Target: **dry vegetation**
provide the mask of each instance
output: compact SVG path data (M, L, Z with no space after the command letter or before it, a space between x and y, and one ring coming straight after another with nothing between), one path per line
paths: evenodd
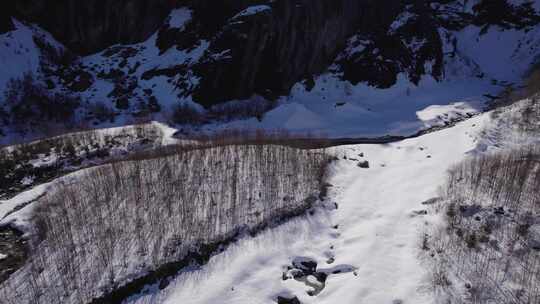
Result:
M540 146L530 146L508 152L491 155L479 156L461 163L450 170L447 183L442 192L442 211L445 217L446 227L436 235L424 249L429 250L435 261L432 274L434 287L443 294L452 303L540 303L540 191Z
M113 157L119 157L135 150L140 150L146 147L153 148L162 145L163 135L161 129L152 124L144 124L112 129L87 131L71 133L39 140L33 142L6 147L0 149L0 199L4 199L36 184L46 182L56 177L80 168L102 163L109 160Z
M328 159L323 151L309 151L260 142L228 145L226 140L221 144L214 142L213 147L178 148L162 155L159 151L145 157L140 155L136 160L116 162L81 172L76 181L59 183L37 202L32 221L35 228L30 257L26 265L0 286L0 303L86 303L162 266L182 260L203 249L205 245L225 242L242 231L253 232L282 218L302 212L316 200Z

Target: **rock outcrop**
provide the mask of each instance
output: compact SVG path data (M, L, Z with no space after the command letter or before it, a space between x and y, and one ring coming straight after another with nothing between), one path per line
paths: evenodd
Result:
M360 29L367 31L388 26L399 13L402 1L393 0L384 2L368 0L361 1L353 0L341 0L329 2L324 0L291 0L287 1L276 1L268 5L267 9L262 8L259 13L241 14L229 17L212 39L210 48L202 59L193 69L202 81L194 93L194 99L206 106L225 100L249 98L252 94L256 94L271 98L288 92L294 83L324 71L346 44L348 38ZM206 17L195 22L205 23Z
M540 17L529 2L518 3L507 0L334 0L236 0L226 1L204 0L92 0L85 1L66 0L27 0L6 4L7 9L0 11L0 34L13 28L10 16L27 21L35 22L79 56L108 48L105 54L115 54L121 49L129 47L112 45L144 41L157 31L155 45L159 50L155 58L138 58L136 63L129 60L151 44L132 49L121 58L122 66L133 64L123 73L139 81L153 81L153 78L166 77L168 83L174 84L174 95L180 99L189 98L207 108L226 101L248 99L257 94L271 100L289 93L294 84L305 81L307 90L319 73L330 72L353 84L363 83L382 89L392 87L401 75L417 85L426 74L437 80L443 80L448 59L458 56L455 33L471 25L482 30L481 35L493 27L526 31L540 22ZM179 24L172 24L167 17L175 7L187 16ZM171 62L171 56L159 57L170 51L177 51L176 62ZM83 91L92 82L86 81L76 88ZM157 63L149 67L142 64L147 59ZM141 75L134 75L140 65L142 70ZM127 101L119 109L128 109ZM480 70L475 77L484 77ZM96 77L112 72L107 70ZM196 49L197 55L191 54Z
M167 0L62 0L55 1L44 0L29 0L25 1L14 1L14 10L13 15L27 21L36 23L51 33L73 51L82 54L92 53L118 43L123 44L139 42L145 40L159 28L170 11L175 6L177 1Z

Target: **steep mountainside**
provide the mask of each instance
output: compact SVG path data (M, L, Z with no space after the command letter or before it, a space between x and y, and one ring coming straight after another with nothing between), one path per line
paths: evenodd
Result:
M468 103L448 107L455 114L466 115L479 110L486 97L520 81L540 55L540 1L510 0L393 0L387 1L361 0L342 0L329 2L324 0L239 0L219 2L209 0L143 1L60 1L30 0L7 5L0 15L0 61L3 69L0 79L0 92L18 87L8 81L32 71L36 99L69 101L68 119L40 112L49 103L34 105L28 96L17 97L7 94L0 110L4 136L16 132L30 136L46 122L60 129L69 121L69 126L85 127L89 125L124 124L134 120L155 119L195 125L206 124L205 128L238 127L286 128L298 132L314 131L336 136L378 136L388 134L409 134L433 123L433 118L423 119L421 111L431 105L444 105L461 100ZM434 120L443 121L447 119L442 115Z

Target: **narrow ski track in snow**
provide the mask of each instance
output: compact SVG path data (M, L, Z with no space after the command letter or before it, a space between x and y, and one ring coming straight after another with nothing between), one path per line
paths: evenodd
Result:
M394 143L375 145L356 145L336 147L330 150L339 157L329 181L332 185L329 198L321 208L315 208L311 214L301 217L252 237L242 238L225 251L213 257L207 265L183 271L163 290L149 287L146 293L132 296L128 303L251 303L276 303L277 297L296 298L302 303L344 303L395 304L400 303L429 304L434 300L428 289L427 266L420 257L421 235L428 226L439 218L429 213L427 206L423 203L437 196L438 187L444 182L447 169L464 158L474 150L480 133L490 120L489 112L440 131ZM318 283L311 278L296 280L285 275L298 260L317 261L317 271L327 274L323 289L310 296ZM369 161L369 168L362 168L357 165L364 160Z

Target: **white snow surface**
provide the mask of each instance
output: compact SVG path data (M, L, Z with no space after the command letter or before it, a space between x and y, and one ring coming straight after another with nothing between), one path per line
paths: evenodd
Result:
M34 41L34 37L39 37L48 42L54 47L60 49L64 47L52 37L52 35L36 26L25 24L13 19L15 30L0 35L0 96L3 97L3 93L9 80L15 78L19 78L28 72L36 73L39 68L41 54Z
M437 187L443 183L448 168L466 157L475 148L482 129L491 122L490 114L483 114L462 122L451 128L395 143L379 145L352 145L331 149L340 159L334 166L330 182L333 186L327 204L338 203L338 209L333 211L326 208L316 209L315 214L298 218L276 228L268 230L253 238L245 238L234 244L224 252L213 257L207 265L199 269L189 269L182 272L165 290L149 287L146 294L131 297L129 303L219 303L252 304L273 303L278 296L297 296L302 303L374 303L408 303L423 304L434 303L433 295L428 292L425 270L419 259L421 233L429 222L438 221L437 217L430 215L418 215L413 212L424 209L422 202L437 196ZM325 270L352 267L355 272L331 274L326 281L326 287L318 296L310 296L306 293L310 288L294 279L282 280L281 275L296 257L307 257L318 261L318 269ZM370 168L364 169L357 166L358 161L369 160ZM325 263L331 257L336 259L330 264Z
M191 21L192 17L192 11L188 9L184 8L177 8L179 9L174 9L169 15L169 21L168 19L169 25L172 29L173 28L183 29L188 22Z

